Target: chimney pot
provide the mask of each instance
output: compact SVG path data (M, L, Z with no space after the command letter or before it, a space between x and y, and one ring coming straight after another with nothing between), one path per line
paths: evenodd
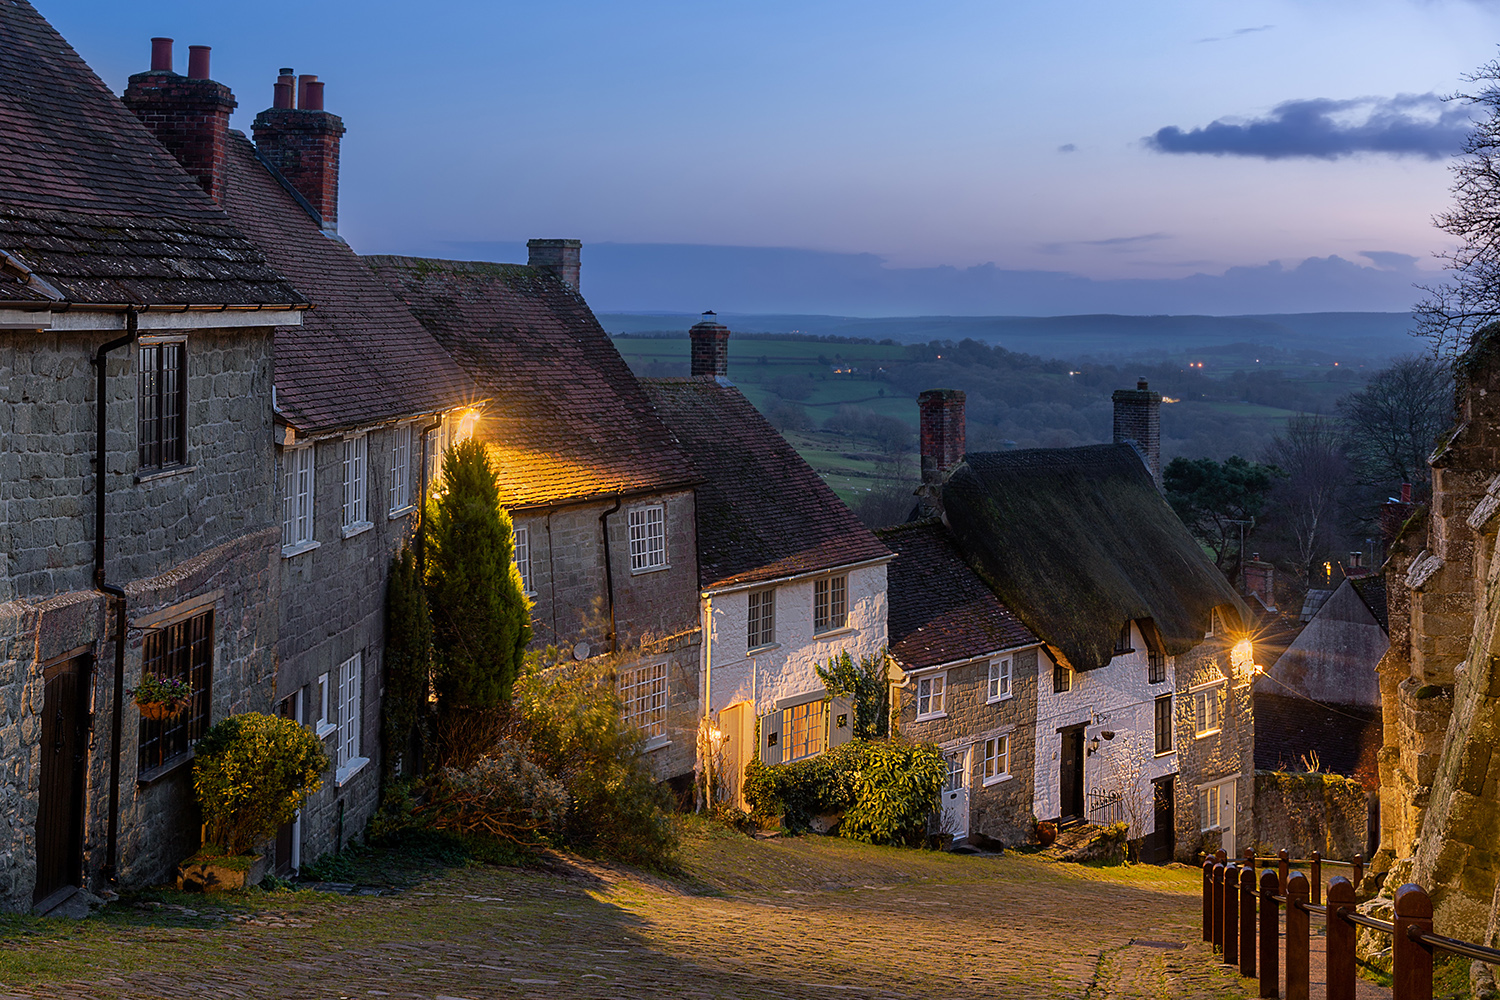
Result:
M305 108L309 110L320 111L324 110L324 83L316 80L309 80L306 86L306 103Z
M1402 503L1410 503L1412 498L1412 483L1402 483L1400 491L1400 499Z
M211 47L203 45L190 45L189 52L188 78L195 80L207 80L211 78L210 71L210 57Z
M1148 390L1148 382L1144 379L1138 380L1137 389L1139 391L1144 391Z
M317 75L313 74L303 74L298 77L297 98L297 107L300 109L308 109L308 103L307 90L310 83L317 81Z
M716 321L716 314L712 311L705 311L702 321L690 328L690 375L695 376L727 377L729 329Z
M173 38L155 37L151 39L152 51L150 68L152 72L172 72L173 66Z
M323 86L314 73L294 76L292 68L283 67L275 84L273 106L257 115L252 125L257 152L278 171L307 202L324 232L335 233L337 229L340 147L345 128L340 117L324 111Z
M581 258L581 241L574 239L533 239L528 241L528 265L557 277L576 291L580 286Z
M962 461L965 453L965 409L966 395L962 390L946 389L934 389L921 392L918 397L920 430L920 466L923 485L938 485L945 479L948 473Z
M294 103L294 87L293 83L280 79L274 84L273 93L273 109L288 110L293 109Z

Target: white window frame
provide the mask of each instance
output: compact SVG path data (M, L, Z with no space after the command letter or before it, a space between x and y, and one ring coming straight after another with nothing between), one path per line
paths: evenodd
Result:
M1224 719L1227 707L1227 679L1221 679L1205 684L1194 686L1190 691L1193 702L1193 719L1195 739L1208 737L1222 732ZM1209 706L1213 707L1214 718L1210 718Z
M669 568L665 524L665 504L659 503L629 508L628 514L630 564L632 574L652 572Z
M536 594L531 579L531 564L529 544L529 526L513 525L513 561L519 572L521 578L523 592L529 596Z
M916 703L917 711L915 722L946 717L947 671L921 676L916 681Z
M814 580L814 634L820 634L842 630L848 628L848 579L846 573Z
M830 707L829 698L813 698L790 705L786 705L780 710L781 716L780 740L783 763L811 758L826 751L828 747ZM802 717L809 720L803 731L809 736L805 742L808 751L794 757L792 751L795 744L793 739L799 709L803 712Z
M986 692L988 705L1012 698L1013 693L1012 660L1010 656L993 658L989 663Z
M392 430L390 460L389 517L401 516L414 509L411 490L411 463L413 427L410 423L398 425Z
M326 671L315 680L313 687L313 699L316 709L313 725L314 732L317 738L324 739L338 728L330 721L330 674Z
M775 645L776 629L776 588L772 588L750 591L747 595L747 651L765 649ZM760 612L756 612L756 605L760 605Z
M645 748L649 750L665 746L670 742L665 733L665 715L668 702L668 665L666 659L635 663L617 671L616 688L622 704L622 721L641 730L646 739Z
M368 763L368 758L362 755L363 701L363 680L362 653L358 652L339 665L337 735L335 739L336 784L342 786Z
M1199 785L1197 802L1200 821L1200 831L1205 832L1217 830L1233 832L1235 828L1235 811L1236 807L1238 775ZM1227 788L1230 794L1226 797L1224 793Z
M368 436L362 433L344 437L342 447L343 495L343 515L342 536L347 538L373 527L368 518Z
M315 521L314 517L315 505L316 453L313 443L302 446L282 449L282 554L285 558L316 548L320 543L314 539Z
M983 742L982 785L987 786L999 783L1012 777L1009 767L1010 761L1010 734L1000 734L993 737L986 738Z

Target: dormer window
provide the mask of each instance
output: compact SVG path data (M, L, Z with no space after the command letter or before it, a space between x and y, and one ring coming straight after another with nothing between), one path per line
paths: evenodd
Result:
M1115 655L1119 655L1128 654L1134 652L1132 644L1132 625L1131 621L1127 620L1121 630L1117 637L1114 652Z

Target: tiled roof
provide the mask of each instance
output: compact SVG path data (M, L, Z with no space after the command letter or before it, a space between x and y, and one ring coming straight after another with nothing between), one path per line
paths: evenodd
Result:
M877 537L898 556L887 569L888 627L891 655L905 667L918 669L1039 642L1038 638L1000 602L965 562L945 527L935 519L876 530Z
M832 568L887 556L890 551L867 529L738 389L710 377L641 380L660 414L705 480L696 496L700 581L705 588L718 588Z
M1108 664L1125 621L1147 619L1154 623L1168 655L1180 655L1204 640L1213 607L1228 606L1240 624L1248 618L1248 610L1163 499L1135 449L1126 443L1061 449L1039 449L967 455L941 488L945 518L961 551L996 594L1036 634L1061 651L1074 669L1085 670Z
M500 451L502 501L508 507L539 506L584 499L686 488L698 478L653 410L649 400L581 296L555 276L527 266L375 256L363 258L491 397L477 432Z
M1317 753L1321 771L1355 778L1372 791L1379 787L1377 755L1382 746L1383 728L1380 708L1348 705L1325 706L1301 697L1256 693L1254 697L1255 741L1254 761L1257 770L1299 771L1303 769L1303 756Z
M392 293L347 245L322 234L315 222L256 157L252 144L241 132L229 136L225 206L233 219L314 302L300 327L278 329L275 341L277 406L287 421L301 431L314 433L373 424L392 419L447 410L476 400L484 394Z
M272 305L305 301L240 232L189 175L26 0L0 3L0 249L20 265L0 266L0 302L64 301L88 304Z
M1377 572L1364 577L1352 578L1351 583L1354 589L1383 629L1389 632L1387 592L1385 575Z

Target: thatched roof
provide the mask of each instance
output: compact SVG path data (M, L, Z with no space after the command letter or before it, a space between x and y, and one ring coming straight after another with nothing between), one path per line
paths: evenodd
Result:
M1074 669L1085 670L1109 663L1119 633L1126 620L1148 620L1156 626L1167 655L1183 654L1204 640L1214 607L1225 606L1232 626L1248 620L1248 610L1161 496L1134 447L1122 444L970 454L943 485L941 497L946 519L962 551L1003 602L1039 637L1062 652Z

